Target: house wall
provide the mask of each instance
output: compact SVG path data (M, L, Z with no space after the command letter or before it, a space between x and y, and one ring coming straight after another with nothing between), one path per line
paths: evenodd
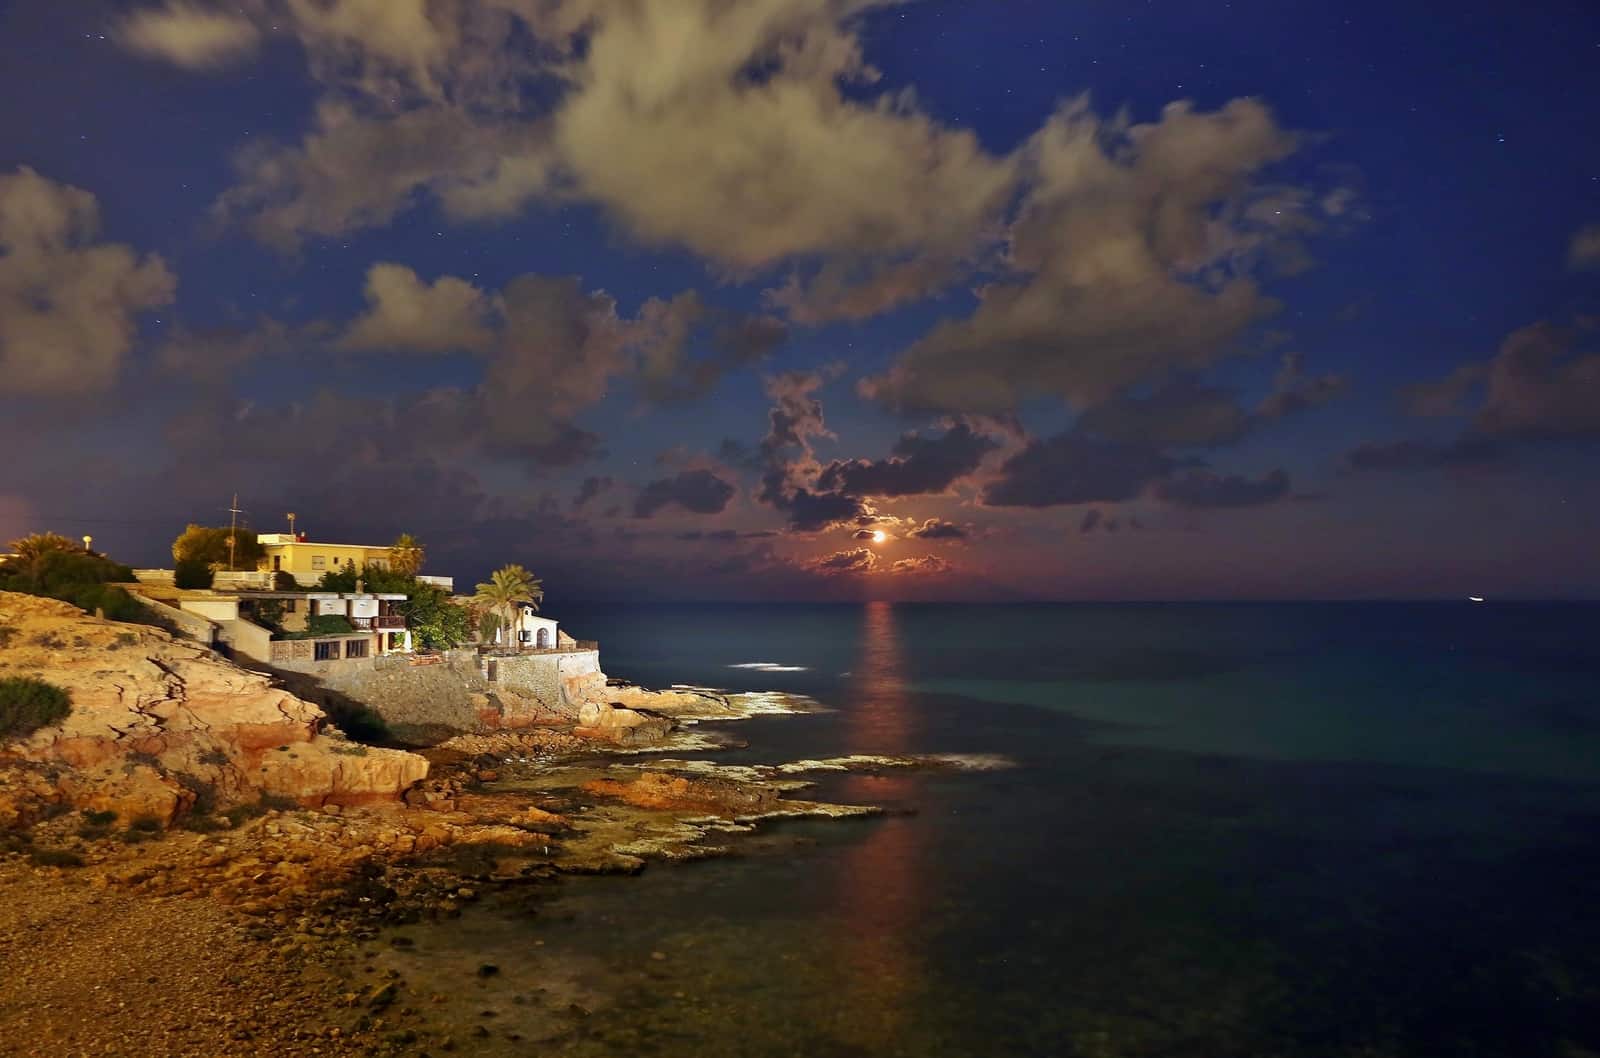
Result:
M342 570L347 563L353 563L357 571L367 564L387 566L389 554L388 549L356 545L324 543L308 541L278 544L265 544L266 556L259 565L259 570L274 571L274 558L278 560L278 568L293 575L300 584L308 586L316 584L324 572Z
M131 596L134 600L157 616L178 629L180 633L209 647L216 642L217 626L214 622L198 614L181 610L134 591Z
M242 617L219 623L219 638L228 643L238 656L260 664L268 664L271 660L271 632Z
M180 599L179 605L182 610L198 614L213 621L220 622L232 621L238 618L238 599L230 597L198 598L185 597Z
M557 646L558 640L558 623L555 619L529 614L525 609L520 621L520 629L529 633L527 644L538 644L538 634L540 629L547 631L548 647L553 648Z

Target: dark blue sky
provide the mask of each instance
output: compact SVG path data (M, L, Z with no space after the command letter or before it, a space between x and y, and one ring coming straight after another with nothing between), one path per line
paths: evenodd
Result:
M0 20L0 539L40 528L81 535L134 564L155 563L186 520L215 521L235 490L255 527L276 531L290 509L314 535L380 541L409 530L430 543L433 569L471 579L503 561L523 561L560 596L1048 598L1595 596L1600 586L1600 101L1600 13L1587 4L1476 5L755 0L731 7L708 0L258 0L66 4L13 0Z

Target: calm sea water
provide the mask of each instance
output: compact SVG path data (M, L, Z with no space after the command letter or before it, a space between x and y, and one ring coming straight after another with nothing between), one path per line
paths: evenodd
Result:
M606 671L657 687L676 682L810 694L834 711L726 725L750 747L714 756L731 764L864 753L1001 753L1017 762L1009 771L846 775L823 780L817 795L907 809L876 821L782 826L735 859L652 869L639 878L579 880L526 922L508 910L482 912L462 929L490 930L502 950L538 939L541 955L576 958L607 1012L540 1053L595 1055L1553 1056L1583 1058L1600 1050L1600 605L1457 605L666 606L563 611L564 628L602 643ZM769 661L796 671L734 668Z

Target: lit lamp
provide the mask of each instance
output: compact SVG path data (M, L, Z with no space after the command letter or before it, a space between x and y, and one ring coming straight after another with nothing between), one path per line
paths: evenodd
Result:
M292 512L287 514L290 530L290 536L294 538L295 534L294 524L296 517L295 513Z
M92 552L92 536L86 534L82 538L85 552Z

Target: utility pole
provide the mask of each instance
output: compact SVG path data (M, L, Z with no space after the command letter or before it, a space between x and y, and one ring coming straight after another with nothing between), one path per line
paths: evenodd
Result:
M236 568L235 556L236 544L236 533L237 515L242 512L237 508L237 492L232 498L230 526L229 549L230 556L229 561L230 572Z

